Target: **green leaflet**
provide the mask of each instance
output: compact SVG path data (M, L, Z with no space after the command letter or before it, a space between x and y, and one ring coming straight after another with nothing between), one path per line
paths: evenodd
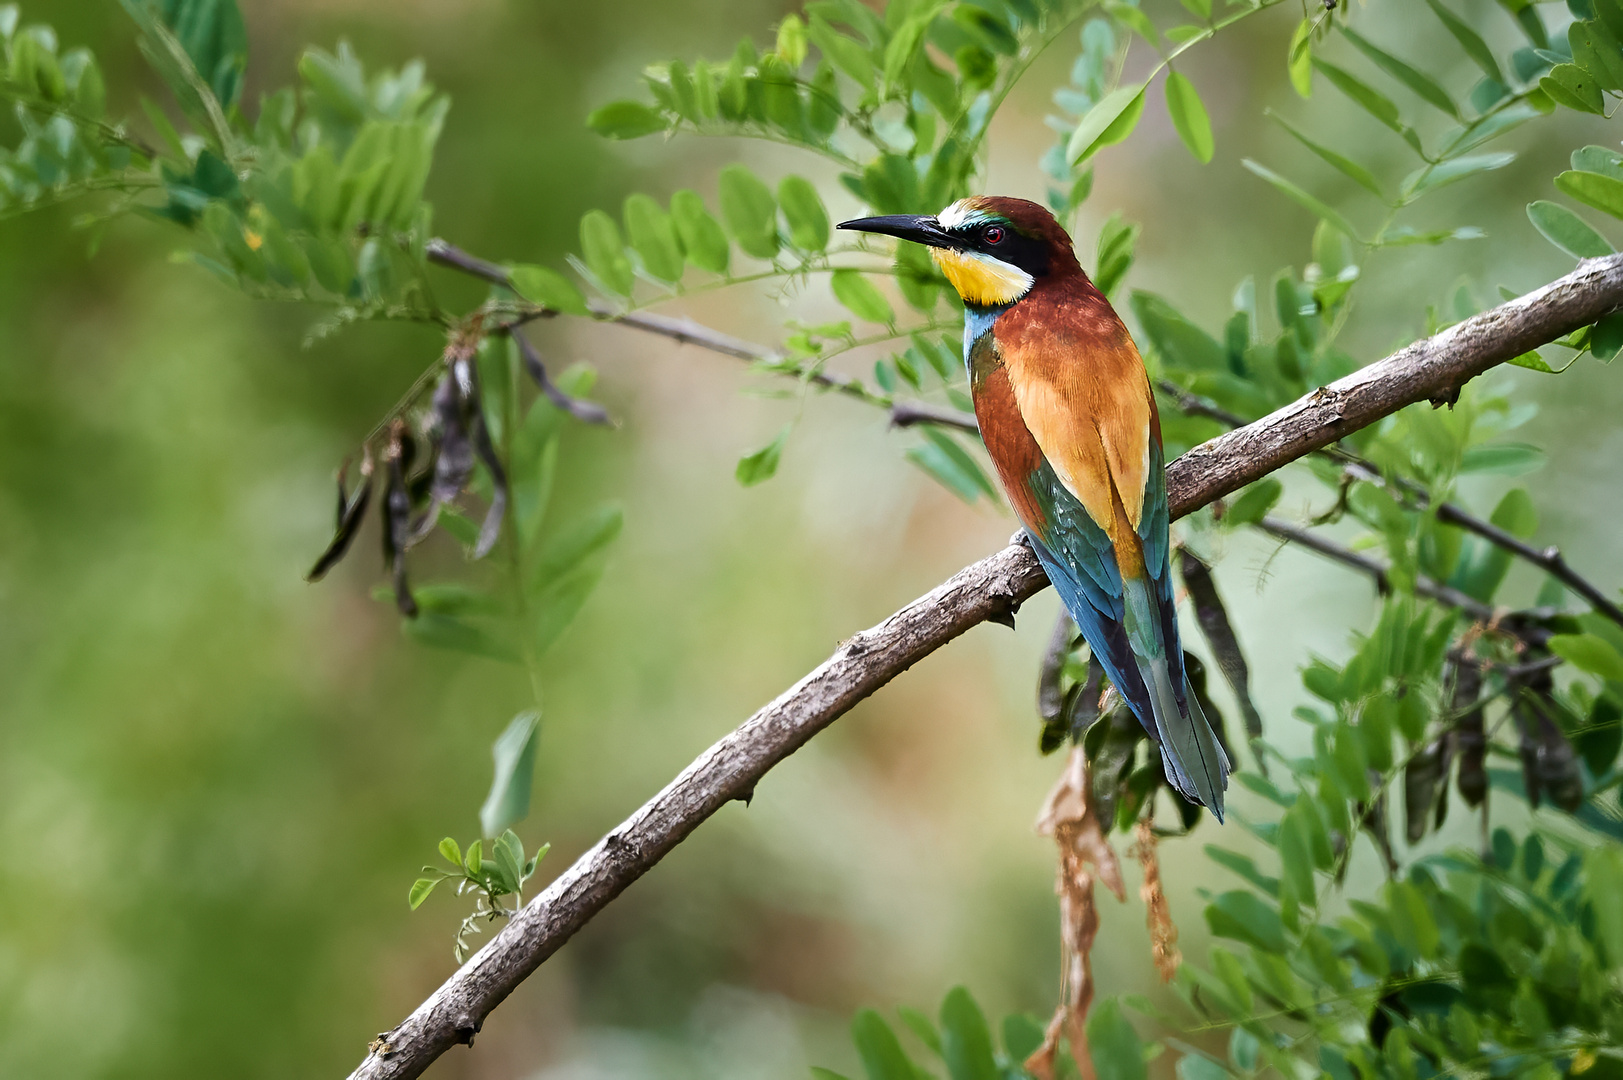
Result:
M1209 117L1192 82L1180 72L1172 71L1168 76L1165 88L1168 109L1175 128L1186 147L1195 158L1203 163L1210 163L1214 152L1214 143Z

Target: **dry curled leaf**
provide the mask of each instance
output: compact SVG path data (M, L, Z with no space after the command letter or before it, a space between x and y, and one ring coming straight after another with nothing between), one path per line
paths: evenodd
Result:
M1100 924L1093 889L1098 879L1121 900L1126 900L1119 860L1092 805L1088 760L1081 746L1072 747L1062 774L1051 791L1036 824L1038 833L1054 837L1058 850L1057 893L1060 899L1062 955L1061 1000L1048 1026L1043 1044L1025 1061L1025 1068L1040 1080L1053 1080L1060 1039L1065 1038L1084 1080L1094 1080L1084 1024L1094 991L1090 954Z
M1143 870L1140 896L1145 905L1154 963L1163 983L1171 982L1181 962L1181 954L1177 948L1178 930L1171 917L1168 903L1162 886L1157 853L1157 841L1151 817L1146 816L1135 823L1135 843L1131 851Z
M340 469L337 485L338 493L338 508L334 535L307 575L306 580L312 582L318 581L344 557L360 527L371 496L373 476L373 461L369 450L361 465L361 482L353 496L347 494L345 482L347 467Z

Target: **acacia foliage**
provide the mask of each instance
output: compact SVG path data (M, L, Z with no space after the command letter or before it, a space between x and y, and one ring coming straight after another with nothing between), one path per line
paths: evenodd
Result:
M16 105L18 139L0 153L0 214L98 195L87 225L133 211L180 227L186 258L247 295L324 305L323 332L374 317L434 321L447 327L448 349L359 447L361 486L340 491L337 537L319 571L344 553L377 484L392 599L417 641L537 672L541 657L590 594L621 521L612 506L555 529L545 513L567 423L602 418L585 403L589 371L552 379L517 329L543 314L611 320L686 294L762 282L783 290L826 290L849 318L787 322L778 348L755 366L805 395L824 388L883 410L915 396L964 409L957 300L919 249L835 237L829 203L854 199L877 213L930 212L980 186L991 120L1039 53L1068 41L1076 56L1048 119L1056 140L1040 161L1052 209L1067 219L1091 197L1093 170L1141 121L1151 81L1162 80L1174 130L1197 163L1220 162L1223 146L1182 59L1241 21L1283 10L1279 72L1306 102L1274 119L1323 166L1308 180L1253 159L1240 164L1312 220L1303 264L1225 287L1232 314L1212 327L1183 314L1194 303L1126 287L1142 225L1111 215L1089 260L1100 289L1125 301L1154 377L1166 381L1169 454L1355 370L1363 360L1340 347L1377 252L1472 241L1489 225L1448 204L1449 225L1417 229L1406 220L1415 204L1512 162L1505 136L1560 109L1604 114L1623 93L1623 8L1617 0L1505 1L1484 13L1444 0L1426 2L1457 55L1409 56L1353 5L1302 8L1275 0L1181 0L1188 18L1167 25L1125 0L894 0L878 11L854 0L817 0L783 19L767 44L745 39L724 60L673 60L648 69L640 97L603 105L588 122L608 137L728 135L794 148L837 170L837 191L789 170L771 182L741 164L721 169L713 191L642 193L584 215L568 271L531 262L477 269L493 289L474 311L444 310L428 283L433 215L423 193L448 105L418 64L370 72L345 44L303 53L294 84L244 103L247 38L233 0L124 0L144 51L172 98L140 102L140 121L118 118L94 57L0 6L1 93ZM1539 449L1507 437L1532 415L1509 381L1468 389L1447 412L1415 407L1296 467L1326 493L1311 528L1349 522L1384 558L1382 615L1341 666L1310 657L1303 666L1309 756L1280 751L1278 721L1242 707L1255 762L1237 776L1271 811L1242 821L1266 854L1207 847L1246 886L1211 897L1204 916L1213 933L1238 943L1178 976L1188 1014L1165 1018L1143 1000L1124 1003L1177 1029L1231 1031L1224 1058L1176 1042L1183 1080L1258 1072L1417 1079L1440 1073L1618 1073L1618 970L1623 950L1618 751L1623 734L1623 629L1597 605L1585 612L1553 577L1534 602L1481 627L1418 596L1424 582L1488 606L1502 603L1511 550L1440 514L1469 474L1529 475L1543 462ZM1124 830L1152 811L1164 781L1135 724L1100 710L1086 655L1064 650L1042 747L1079 739L1093 761L1094 801ZM1576 259L1614 250L1586 213L1623 219L1623 155L1586 145L1527 207L1528 224ZM955 991L936 1024L910 1012L902 1020L954 1078L1019 1075L1031 1025L1006 1023L997 1051L969 995ZM1560 809L1517 838L1500 827L1486 852L1419 855L1414 849L1450 814L1451 793L1489 823L1492 795ZM972 438L928 424L907 437L906 456L966 501L996 498ZM1323 140L1313 97L1333 90L1412 158L1401 176ZM1184 540L1210 557L1228 529L1270 526L1284 487L1271 477L1193 521ZM1088 1025L1098 1073L1127 1080L1143 1076L1146 1048L1118 1002L1102 1002ZM483 829L492 838L526 813L535 724L502 751ZM1612 316L1516 363L1543 375L1614 358L1623 342L1623 318ZM478 562L466 580L409 585L406 552L438 529ZM882 1017L864 1012L855 1029L866 1070L884 1080L917 1073ZM1197 597L1217 665L1244 701L1239 637L1212 589ZM1431 333L1472 314L1495 290L1463 280L1413 313L1412 333ZM1333 919L1350 858L1367 837L1392 875ZM1513 487L1485 516L1503 535L1544 544L1530 497ZM740 482L766 481L792 446L793 419L773 442L739 460ZM871 371L831 378L829 363L850 353L874 357ZM489 503L482 525L466 513L469 495ZM490 909L508 891L487 880Z

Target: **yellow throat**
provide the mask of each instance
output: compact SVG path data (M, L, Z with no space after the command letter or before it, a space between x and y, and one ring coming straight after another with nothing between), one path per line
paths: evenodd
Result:
M931 247L930 252L935 262L966 304L977 306L994 306L1013 303L1021 298L1033 285L1034 277L1017 267L984 254L964 252L947 248Z

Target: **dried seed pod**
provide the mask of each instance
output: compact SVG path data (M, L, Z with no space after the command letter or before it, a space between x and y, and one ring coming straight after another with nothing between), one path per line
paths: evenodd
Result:
M1065 663L1077 634L1075 625L1068 613L1062 610L1055 625L1039 671L1037 694L1038 713L1045 730L1059 726L1066 702L1066 695L1061 691L1060 682Z
M307 575L306 580L312 582L318 581L345 556L360 528L370 499L372 487L372 462L369 454L362 464L362 481L353 496L346 495L344 469L340 470L337 486L338 492L338 510L334 535Z
M1126 705L1117 697L1116 702L1089 731L1084 746L1090 763L1091 803L1102 821L1112 823L1116 820L1117 805L1129 776L1138 743L1145 738L1144 730Z
M524 368L545 396L558 407L582 422L604 425L612 424L606 410L599 404L568 396L552 382L538 353L524 335L515 330L510 333L519 348Z
M406 573L405 553L411 530L411 508L404 475L403 422L396 420L386 455L386 491L381 506L384 561L392 576L397 608L408 617L415 617L419 611L410 591Z
M454 500L466 485L473 472L475 453L468 431L466 403L455 368L457 363L467 364L464 360L456 361L437 384L431 403L430 439L433 464L428 492L429 506L413 525L407 547L420 543L435 528L441 507Z
M1411 845L1417 843L1425 836L1427 821L1433 808L1433 800L1441 777L1442 739L1437 739L1413 754L1405 767L1404 776L1406 838Z
M1090 653L1086 679L1083 683L1073 686L1067 697L1062 719L1066 731L1073 740L1080 740L1099 717L1101 704L1106 686L1106 679L1103 667Z
M1243 717L1248 740L1262 736L1262 720L1249 694L1249 668L1208 566L1186 548L1179 548L1179 567L1199 623L1221 671L1233 690Z
M1452 711L1456 719L1454 725L1454 748L1458 757L1457 789L1467 805L1474 808L1481 805L1486 796L1488 785L1486 766L1487 741L1485 731L1483 706L1480 702L1481 682L1480 668L1468 655L1455 664Z
M1539 716L1537 768L1540 785L1557 807L1570 814L1576 813L1584 802L1583 782L1575 750L1565 734L1546 712L1541 711Z
M475 374L473 397L471 402L473 441L478 456L492 478L492 497L474 552L474 558L483 558L494 546L498 538L508 499L508 479L493 445L478 397L477 378Z

